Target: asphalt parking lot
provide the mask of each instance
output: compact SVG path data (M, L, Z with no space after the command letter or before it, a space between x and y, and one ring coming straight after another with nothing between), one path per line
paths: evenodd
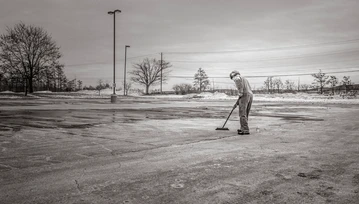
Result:
M109 104L107 100L98 99L88 100L82 99L0 100L0 203L178 203L359 203L359 105L265 102L255 101L249 120L251 131L251 135L237 135L238 123L238 111L234 112L227 125L230 131L216 131L215 128L222 126L232 106L233 101L223 100L194 100L134 98L120 98L116 104Z

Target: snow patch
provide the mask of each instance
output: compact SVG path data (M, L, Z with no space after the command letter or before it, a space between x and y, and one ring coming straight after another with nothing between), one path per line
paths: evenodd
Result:
M189 96L193 98L208 99L226 99L230 98L229 96L224 93L217 92L213 93L209 92L203 92L199 94L194 94L191 96ZM185 98L187 98L186 96Z
M359 98L343 98L339 95L329 96L331 95L325 95L302 93L285 93L281 94L254 94L254 101L266 101L281 102L279 101L288 102L297 102L324 103L347 104L359 104ZM40 91L33 94L28 94L27 98L28 97L33 98L40 98L47 97L51 98L78 99L82 99L86 98L97 99L109 98L113 91L112 89L103 89L100 93L96 90L84 90L76 92L62 92ZM239 97L235 96L229 96L224 93L217 92L213 93L209 92L204 92L197 94L177 95L173 94L157 95L142 95L142 93L134 91L129 93L128 96L142 97L146 97L164 99L184 99L188 100L192 99L197 100L235 100ZM8 99L25 98L24 93L16 93L9 91L2 91L0 95L0 99ZM116 94L120 96L124 92L117 91Z
M52 93L52 91L35 91L37 92L33 92L36 93Z
M348 104L359 104L359 98L344 99L339 95L334 95L334 96L314 94L302 93L285 93L281 94L254 94L254 101L266 101L281 102L279 101L288 102L301 102L322 103ZM209 92L204 92L199 94L175 95L176 94L170 95L158 95L142 96L145 97L157 98L180 99L196 99L203 100L201 99L210 100L235 100L239 97L235 96L229 96L224 93L217 92L213 93Z

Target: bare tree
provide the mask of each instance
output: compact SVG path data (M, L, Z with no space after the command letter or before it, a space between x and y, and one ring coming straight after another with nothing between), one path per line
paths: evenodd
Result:
M105 88L105 85L102 79L99 79L96 87L96 91L97 89L100 96L101 94L101 90Z
M342 82L343 85L351 85L352 83L350 77L351 76L344 76Z
M278 79L274 79L273 82L274 87L277 89L278 93L280 93L280 89L284 88L283 87L283 83L280 78L276 78Z
M1 72L0 75L0 91L3 91L4 84L5 78L3 74Z
M0 60L3 66L9 71L18 73L28 86L29 92L33 93L33 79L39 75L41 69L54 63L58 62L61 56L59 49L60 49L52 39L49 34L40 27L36 27L31 25L26 25L23 23L19 23L13 28L7 28L7 34L0 35ZM25 94L27 94L26 90Z
M67 83L67 79L64 73L64 69L63 71L64 65L57 64L59 65L55 65L55 76L54 81L55 89L56 91L60 91L64 89Z
M271 93L271 90L275 89L274 88L273 78L274 77L270 76L268 77L267 78L265 82L264 80L264 84L267 89L268 93Z
M342 83L345 87L345 92L346 94L349 90L348 89L349 85L353 85L352 84L350 77L351 76L344 76L342 80Z
M307 91L308 91L308 90L310 87L310 85L306 84L301 84L300 87L302 90Z
M0 91L3 91L6 81L6 79L4 71L3 72L2 68L0 64Z
M314 83L318 85L320 92L320 94L323 94L323 89L325 85L328 82L326 82L329 77L330 76L326 76L326 74L321 71L321 70L320 68L319 73L313 74L311 75L315 78L314 80L315 82Z
M332 93L334 96L334 89L335 87L338 83L338 81L336 77L334 76L330 76L330 77L327 82L327 84L329 84L332 89Z
M53 81L54 75L55 73L53 69L52 69L53 67L49 68L51 67L47 67L41 71L39 76L41 76L38 78L43 78L45 81L46 85L46 89L50 91L51 81Z
M83 82L82 80L77 80L78 90L82 90Z
M210 82L208 79L208 77L204 70L201 68L200 67L194 77L194 86L199 88L200 93L201 91L206 89L209 86Z
M162 83L168 80L168 75L170 71L169 68L173 66L168 62L162 60L162 68L161 65L161 60L151 59L145 58L142 63L138 63L133 65L134 69L131 73L132 75L131 80L135 83L146 86L146 94L149 94L149 88L151 85L155 85L160 83L162 78ZM162 77L161 76L161 71L162 73Z
M124 91L125 91L125 95L128 95L128 93L132 86L132 83L130 82L126 82L126 87Z
M0 60L0 71L2 75L2 77L3 83L7 90L14 91L14 90L17 91L18 89L19 84L25 87L25 81L23 75L16 70L10 69L10 67L3 63L1 57ZM19 82L20 80L20 84Z
M294 90L295 88L295 83L294 82L290 80L286 80L285 83L286 89L289 90Z
M76 89L76 79L71 80L67 81L66 86L66 91L75 91Z
M64 67L58 64L53 64L49 66L46 65L39 70L39 74L35 77L38 82L37 86L39 86L36 88L39 88L41 82L45 84L45 88L48 90L50 90L51 86L54 88L56 88L56 72L57 66L60 66L62 70L62 68Z

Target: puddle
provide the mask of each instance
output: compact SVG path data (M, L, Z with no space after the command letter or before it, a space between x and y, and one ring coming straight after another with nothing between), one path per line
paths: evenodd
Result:
M325 120L321 118L307 117L309 116L298 115L280 114L276 114L258 113L259 112L251 114L249 115L252 116L259 116L268 117L281 118L283 120L288 120L293 121L291 120L308 121L323 121Z

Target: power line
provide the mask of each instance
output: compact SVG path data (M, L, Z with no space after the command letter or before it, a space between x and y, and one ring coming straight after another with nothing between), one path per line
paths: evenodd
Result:
M269 48L255 49L242 50L224 51L205 52L163 52L166 54L201 54L199 53L207 54L226 53L230 53L249 52L257 52L266 51L283 50L297 48L309 47L313 47L325 45L332 45L345 44L347 43L359 41L359 39L348 39L350 40L337 41L331 42L327 42L312 44L297 45L284 47Z
M315 74L317 73L303 73L301 74L287 74L269 75L260 75L244 76L247 78L259 78L272 76L272 77L289 76L302 76ZM358 70L341 71L331 72L326 72L325 74L343 73L358 72L359 72L359 68ZM180 76L172 75L168 77L177 78L193 78L193 76ZM224 77L207 77L210 78L228 78L228 76Z
M341 68L333 67L329 67L331 68L325 67L307 67L305 68L298 68L294 70L295 72L302 71L308 71L314 68L316 68L318 70L320 69L328 71L331 70L340 70L347 69L343 71L352 71L350 70L346 70L349 69L356 69L356 67L339 67ZM273 70L275 71L270 71L270 73L273 73L284 72L286 71L280 70ZM262 73L265 71L248 71L246 72L255 73Z
M242 70L246 70L251 69L249 70L266 69L275 69L282 68L291 69L295 69L295 71L306 71L309 69L327 69L325 70L332 69L338 70L347 69L355 69L358 67L352 67L358 65L349 65L345 67L333 67L333 63L314 63L316 64L310 63L312 64L304 65L291 65L271 66L272 67L267 66L255 67L247 66L244 68L242 68ZM232 69L238 69L238 67L232 68L234 67L206 67L207 70L212 70L214 69L219 70L223 69L227 70ZM263 73L264 71L247 71L245 72L258 73ZM283 72L287 70L276 70L274 71L270 71L273 72ZM180 69L182 68L177 67L177 66L173 68ZM347 62L345 61L337 61L340 62ZM197 67L192 68L197 70ZM329 64L331 66L325 66Z
M96 62L94 63L88 63L76 64L72 64L66 65L65 63L65 67L70 67L83 66L92 65L107 64L111 64L111 62Z
M175 62L184 63L232 63L251 62L269 61L282 60L293 59L308 58L312 58L317 57L334 55L338 54L355 53L359 52L359 50L348 50L350 51L336 52L323 53L304 55L296 55L287 57L279 58L258 59L256 60L248 60L230 61L220 61L222 62L214 61L199 61L181 60L167 60L170 61L171 63Z
M304 73L302 74L290 74L276 75L258 76L245 76L248 78L259 78L271 76L274 77L289 76L302 76L315 74L317 73ZM343 73L358 72L359 72L359 68L358 70L343 71L331 72L327 72L324 74L328 74Z
M333 62L329 63L312 63L305 65L306 64L298 65L290 64L286 64L278 66L246 66L246 68L255 69L267 69L284 68L294 68L298 69L299 68L304 69L317 68L336 69L351 68L353 67L325 67L325 65L329 65L333 66ZM353 62L359 60L359 59L355 59L357 60L347 60L337 61L334 63L345 62ZM227 67L225 68L228 69L238 69L238 67L231 68ZM216 68L215 66L214 68ZM318 67L319 66L321 67Z

